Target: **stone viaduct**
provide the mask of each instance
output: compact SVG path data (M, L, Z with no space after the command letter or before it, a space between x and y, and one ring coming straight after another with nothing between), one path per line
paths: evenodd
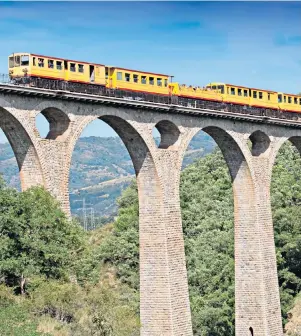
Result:
M282 327L273 228L270 201L270 185L272 169L278 150L285 141L290 140L301 151L301 123L223 112L132 101L70 93L61 94L48 90L0 85L0 126L6 135L14 151L19 166L22 189L37 185L43 185L60 201L65 212L70 215L68 183L71 157L76 142L85 127L96 118L102 119L118 133L129 151L136 173L139 192L140 290L141 336L191 336L192 330L179 196L179 183L182 160L189 142L200 129L207 132L216 142L222 151L228 166L233 185L235 220L235 286L236 336L283 336ZM49 122L50 130L46 138L41 138L35 124L35 118L41 112ZM151 131L156 126L161 135L161 143L157 148ZM247 146L250 139L253 147Z

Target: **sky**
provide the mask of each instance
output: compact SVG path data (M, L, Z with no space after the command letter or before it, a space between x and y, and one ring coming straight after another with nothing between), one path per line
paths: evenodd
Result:
M27 52L136 69L173 75L175 81L186 84L203 86L214 81L291 93L301 92L301 2L203 2L86 2L7 2L0 2L0 73L7 73L7 57L12 52ZM106 136L117 135L104 123L99 121L92 124L85 129L82 136ZM41 134L47 133L47 124L40 116L36 122ZM6 141L4 135L0 133L0 142Z

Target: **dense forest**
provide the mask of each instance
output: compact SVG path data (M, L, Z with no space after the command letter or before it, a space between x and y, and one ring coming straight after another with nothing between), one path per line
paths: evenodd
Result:
M139 284L138 203L136 183L131 184L118 200L118 216L115 222L91 232L84 232L76 222L67 220L56 201L42 188L36 188L20 193L8 187L1 180L0 187L0 302L0 334L20 336L50 335L63 336L71 335L132 336L139 335ZM233 200L231 182L227 167L220 151L217 150L187 167L182 171L180 192L184 235L194 336L225 336L234 335L234 249ZM294 148L286 143L277 157L273 172L271 194L283 321L284 326L288 321L288 313L294 306L293 314L298 315L298 295L301 283L301 207L301 158Z

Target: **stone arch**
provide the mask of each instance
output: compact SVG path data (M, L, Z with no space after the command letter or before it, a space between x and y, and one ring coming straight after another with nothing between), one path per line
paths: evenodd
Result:
M152 163L154 162L151 152L148 146L138 130L133 127L130 122L114 114L104 113L104 115L98 116L88 116L82 119L78 124L76 129L72 133L72 137L69 144L69 151L70 155L69 160L71 163L71 156L76 143L84 129L92 122L97 119L99 119L105 122L118 134L128 150L132 160L137 177L144 163L144 159L151 159Z
M152 188L157 188L155 193L157 198L158 196L157 192L160 192L160 183L159 178L153 157L148 146L138 131L126 120L114 114L106 113L100 116L94 115L87 116L78 122L77 127L72 134L74 136L70 139L66 168L67 172L66 177L66 183L63 184L66 186L66 194L69 195L69 178L72 154L76 143L84 129L92 122L97 119L99 119L107 123L119 136L125 145L132 160L137 179L139 200L139 206L142 213L144 208L143 203L150 201L148 196L146 195L147 191L144 187L144 185L148 185ZM144 218L145 214L140 213L140 217Z
M174 279L173 270L186 265L170 254L170 240L174 239L167 224L174 225L173 218L178 216L171 210L169 219L166 197L166 191L162 185L162 178L159 171L160 159L158 155L164 154L165 150L159 150L155 148L149 124L137 122L135 114L128 113L124 110L120 110L115 114L114 109L106 108L97 115L97 111L90 115L78 121L76 130L70 144L70 153L84 128L92 121L98 118L104 121L115 130L124 143L132 159L137 178L139 206L139 226L140 302L141 335L159 335L164 330L172 335L177 328L177 324L185 323L189 326L188 310L186 307L188 303L182 292L178 294L180 301L175 299L171 293L179 285L179 281L175 281L176 285L172 286ZM185 302L185 306L180 308L186 312L179 317L175 318L173 313L176 308L173 301Z
M256 186L254 180L257 174L253 169L252 157L248 149L246 140L241 133L229 132L227 130L217 126L206 125L205 127L194 128L193 133L189 135L190 141L199 130L203 130L214 139L221 151L227 164L232 181L232 185L234 205L234 221L235 271L235 325L236 335L245 335L250 333L249 326L249 318L254 319L254 325L251 327L255 330L265 324L266 315L265 308L265 302L260 298L264 296L263 282L264 274L261 251L262 247L260 221L257 211L258 202Z
M289 138L288 141L292 143L296 148L299 152L301 156L301 136L293 136Z
M60 109L56 107L47 107L42 110L41 111L40 113L45 117L49 124L49 131L46 137L46 139L53 140L63 140L67 137L70 123L70 120L67 114L65 113Z
M19 168L21 185L22 190L25 190L33 186L40 185L44 185L44 179L40 162L37 152L31 138L19 120L15 117L7 110L1 107L0 108L0 126L5 134L14 152L17 162Z
M243 151L242 145L238 143L236 139L230 134L226 131L219 127L215 126L207 126L201 129L212 137L222 152L225 160L227 164L232 181L235 181L239 172L244 171L244 174L247 174L251 184L252 184L252 178L247 159Z
M271 141L269 137L263 132L259 130L257 130L251 134L249 138L252 144L251 152L253 156L258 156L262 155L266 153L268 154L268 150L270 146Z
M176 147L179 140L180 134L180 132L177 126L172 122L168 120L160 120L155 126L159 132L161 136L161 140L158 147L160 149L171 149Z

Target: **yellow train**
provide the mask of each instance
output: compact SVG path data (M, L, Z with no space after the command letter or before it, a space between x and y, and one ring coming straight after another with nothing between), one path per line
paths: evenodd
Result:
M10 78L14 84L24 84L51 89L111 96L128 99L143 100L199 108L228 111L237 113L261 115L280 118L297 120L301 111L301 97L296 95L260 89L251 88L229 84L213 82L203 87L197 87L182 85L176 82L172 82L172 76L118 67L59 58L28 53L15 53L8 56Z

